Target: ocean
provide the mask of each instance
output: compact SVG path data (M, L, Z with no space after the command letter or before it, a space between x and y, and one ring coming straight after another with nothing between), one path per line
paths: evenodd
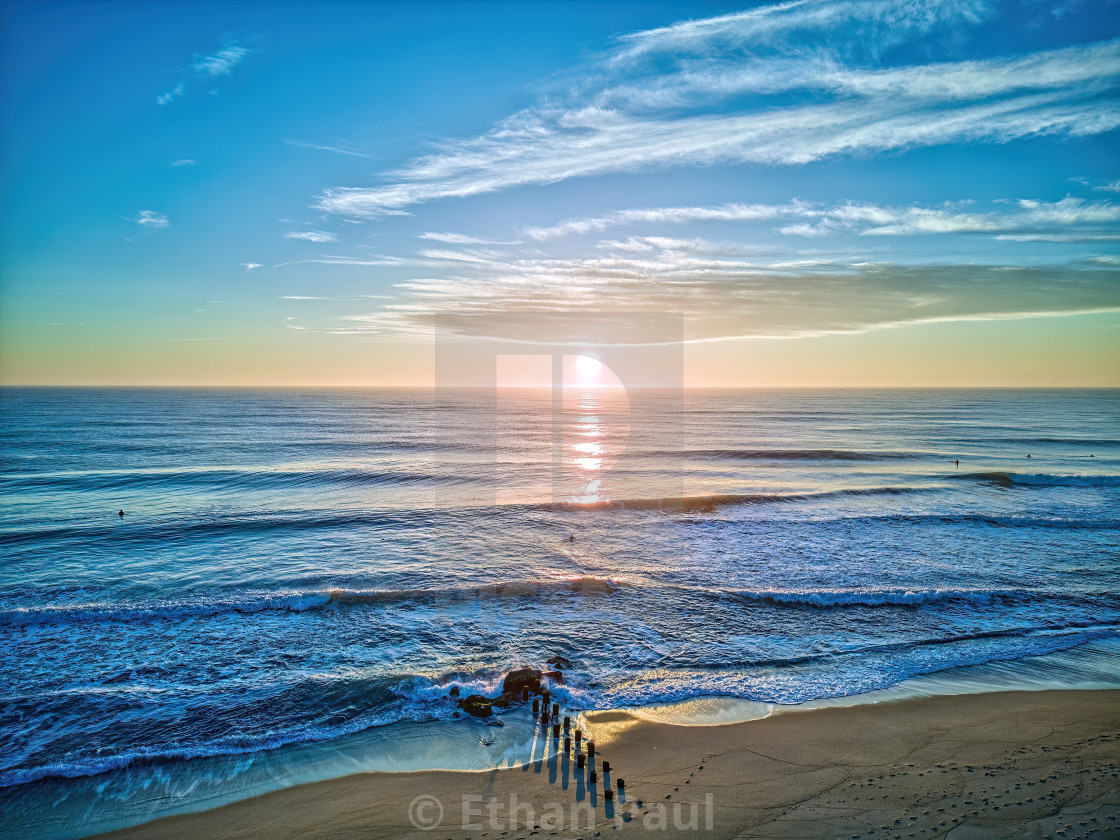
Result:
M520 762L533 731L522 709L479 720L462 715L449 693L496 695L506 671L561 655L573 663L556 695L571 710L717 703L716 716L751 703L766 709L906 692L1120 685L1120 402L1116 390L692 390L680 393L575 389L557 406L551 393L528 390L440 393L424 390L194 390L4 389L0 394L0 553L0 833L7 837L74 838L291 784L363 770L498 766Z

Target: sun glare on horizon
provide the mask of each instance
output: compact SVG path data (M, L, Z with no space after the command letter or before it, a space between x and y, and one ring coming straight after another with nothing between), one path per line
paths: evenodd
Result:
M578 383L587 386L595 386L600 384L600 378L603 365L597 358L591 355L578 355L575 361L575 365Z

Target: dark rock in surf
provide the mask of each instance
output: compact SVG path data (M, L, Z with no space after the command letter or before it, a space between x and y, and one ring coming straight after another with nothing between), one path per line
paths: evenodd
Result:
M518 669L507 674L503 681L502 688L502 697L514 701L521 697L524 690L528 690L530 694L541 695L540 681L542 676L541 671L527 667Z
M541 678L548 678L559 684L564 684L563 674L559 671L545 671L541 673Z
M545 662L557 670L568 669L572 668L572 663L565 657L557 655L552 657Z
M452 686L449 692L449 697L456 698L460 696L460 690L458 686Z
M493 714L492 709L492 701L488 698L481 695L472 695L459 701L459 706L462 710L475 717L489 717Z

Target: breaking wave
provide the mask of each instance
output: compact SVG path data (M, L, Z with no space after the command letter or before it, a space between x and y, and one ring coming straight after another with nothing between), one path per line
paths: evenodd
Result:
M929 455L915 452L838 450L832 449L691 449L679 453L689 459L793 461L836 461L855 462L911 460L929 457Z
M983 481L1007 487L1020 486L1097 487L1120 487L1120 476L1116 475L1089 474L1069 475L1039 474L1025 474L997 471L960 474L959 479Z
M477 585L464 585L433 589L379 589L362 590L334 588L304 592L285 592L250 594L223 599L205 599L135 604L129 603L90 604L17 608L0 611L0 625L77 624L103 622L130 622L185 619L239 614L247 615L271 611L298 613L328 608L410 601L435 601L485 597L503 598L544 597L556 594L594 595L609 594L618 590L621 585L611 579L584 576L554 580L523 580Z
M584 502L561 502L530 506L536 509L551 511L657 511L670 513L679 512L711 512L721 507L737 505L759 505L792 503L821 499L883 495L901 495L931 492L936 488L900 487L870 487L806 493L772 494L713 494L679 497L634 498Z

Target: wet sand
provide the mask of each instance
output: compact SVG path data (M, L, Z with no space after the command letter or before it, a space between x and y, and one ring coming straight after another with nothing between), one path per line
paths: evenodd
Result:
M935 697L779 714L762 720L722 726L689 727L650 722L624 712L593 712L587 719L597 746L595 786L565 756L543 753L541 744L525 766L474 773L431 771L403 774L362 774L290 788L204 812L161 819L141 826L100 836L115 840L225 838L457 838L579 837L748 838L1024 838L1120 838L1120 691L1045 691ZM626 782L621 796L605 801L604 780L615 786L620 777ZM441 816L432 830L416 828ZM612 772L603 774L604 758Z

